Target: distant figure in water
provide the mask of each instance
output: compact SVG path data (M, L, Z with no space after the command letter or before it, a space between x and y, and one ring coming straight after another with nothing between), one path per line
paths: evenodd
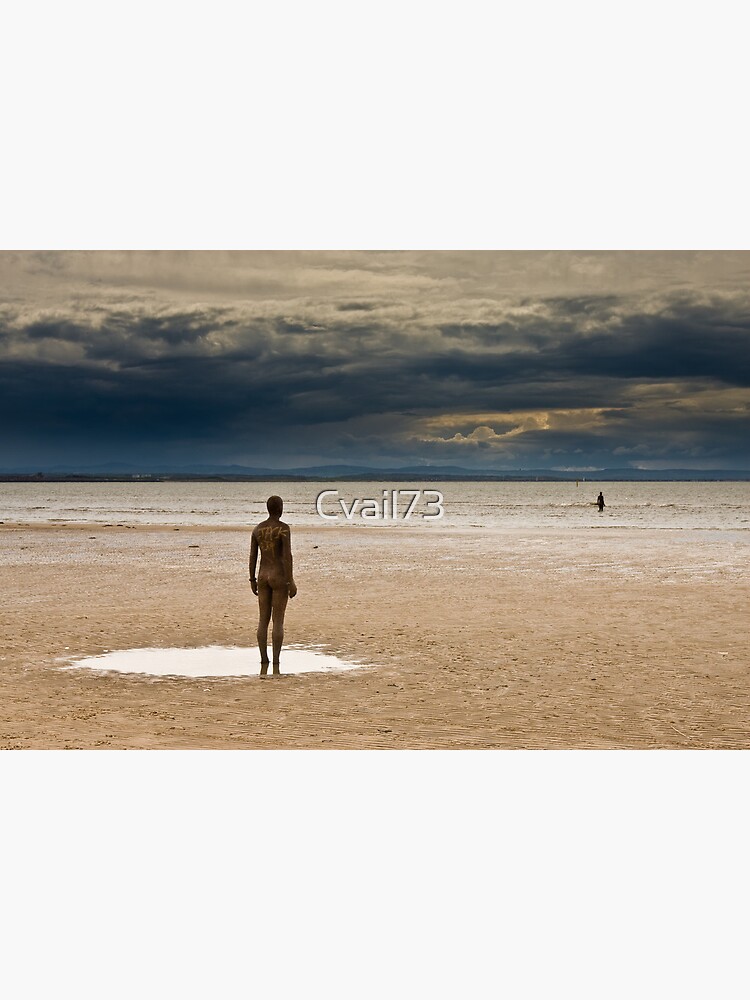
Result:
M256 526L252 533L249 560L249 573L252 590L259 600L259 620L257 638L260 655L260 676L267 675L269 663L267 647L267 636L269 621L273 618L272 637L273 661L273 674L280 674L280 655L284 633L284 618L288 598L293 598L298 591L293 578L293 568L290 527L280 520L283 509L283 499L274 495L267 499L268 518ZM258 577L254 576L259 549L261 558Z
M600 492L596 501L598 508L601 513L605 505L604 497L602 492Z

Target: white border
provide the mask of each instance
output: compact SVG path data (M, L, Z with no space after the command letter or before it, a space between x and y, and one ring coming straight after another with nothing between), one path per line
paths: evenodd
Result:
M736 249L748 247L750 200L745 196L746 36L738 5L635 0L625 9L582 0L567 3L382 1L376 10L337 0L286 4L133 2L126 11L82 0L14 5L4 13L4 51L0 79L8 96L3 129L1 244L6 249L76 248L337 249Z

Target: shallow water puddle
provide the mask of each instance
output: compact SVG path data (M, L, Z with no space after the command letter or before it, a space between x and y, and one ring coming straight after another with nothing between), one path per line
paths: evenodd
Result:
M100 655L87 657L68 664L65 669L87 669L125 673L145 674L151 676L222 677L259 676L260 660L258 649L216 646L195 648L141 648L111 651ZM280 674L297 674L313 672L337 672L360 668L362 664L342 660L335 656L311 649L291 646L282 648Z

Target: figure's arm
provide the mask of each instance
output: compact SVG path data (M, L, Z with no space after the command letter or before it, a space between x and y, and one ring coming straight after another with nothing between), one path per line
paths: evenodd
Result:
M289 588L289 597L292 598L297 594L297 588L293 576L293 561L291 547L291 532L288 526L282 537L283 551L282 555L286 581Z
M254 532L253 531L251 538L249 561L249 574L252 591L256 596L258 591L257 584L257 580L255 575L255 571L258 554L258 543Z

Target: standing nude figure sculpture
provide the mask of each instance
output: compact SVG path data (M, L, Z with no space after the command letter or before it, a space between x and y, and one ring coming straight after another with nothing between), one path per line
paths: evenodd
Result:
M259 600L259 621L257 637L261 660L260 665L260 676L267 675L269 664L267 646L268 625L272 617L273 674L280 674L280 655L284 633L284 618L288 598L293 598L298 591L293 578L293 568L290 527L280 520L283 509L283 499L274 495L267 499L268 518L256 526L252 532L249 561L249 573L252 590ZM256 579L255 570L259 549L260 553L260 569Z

